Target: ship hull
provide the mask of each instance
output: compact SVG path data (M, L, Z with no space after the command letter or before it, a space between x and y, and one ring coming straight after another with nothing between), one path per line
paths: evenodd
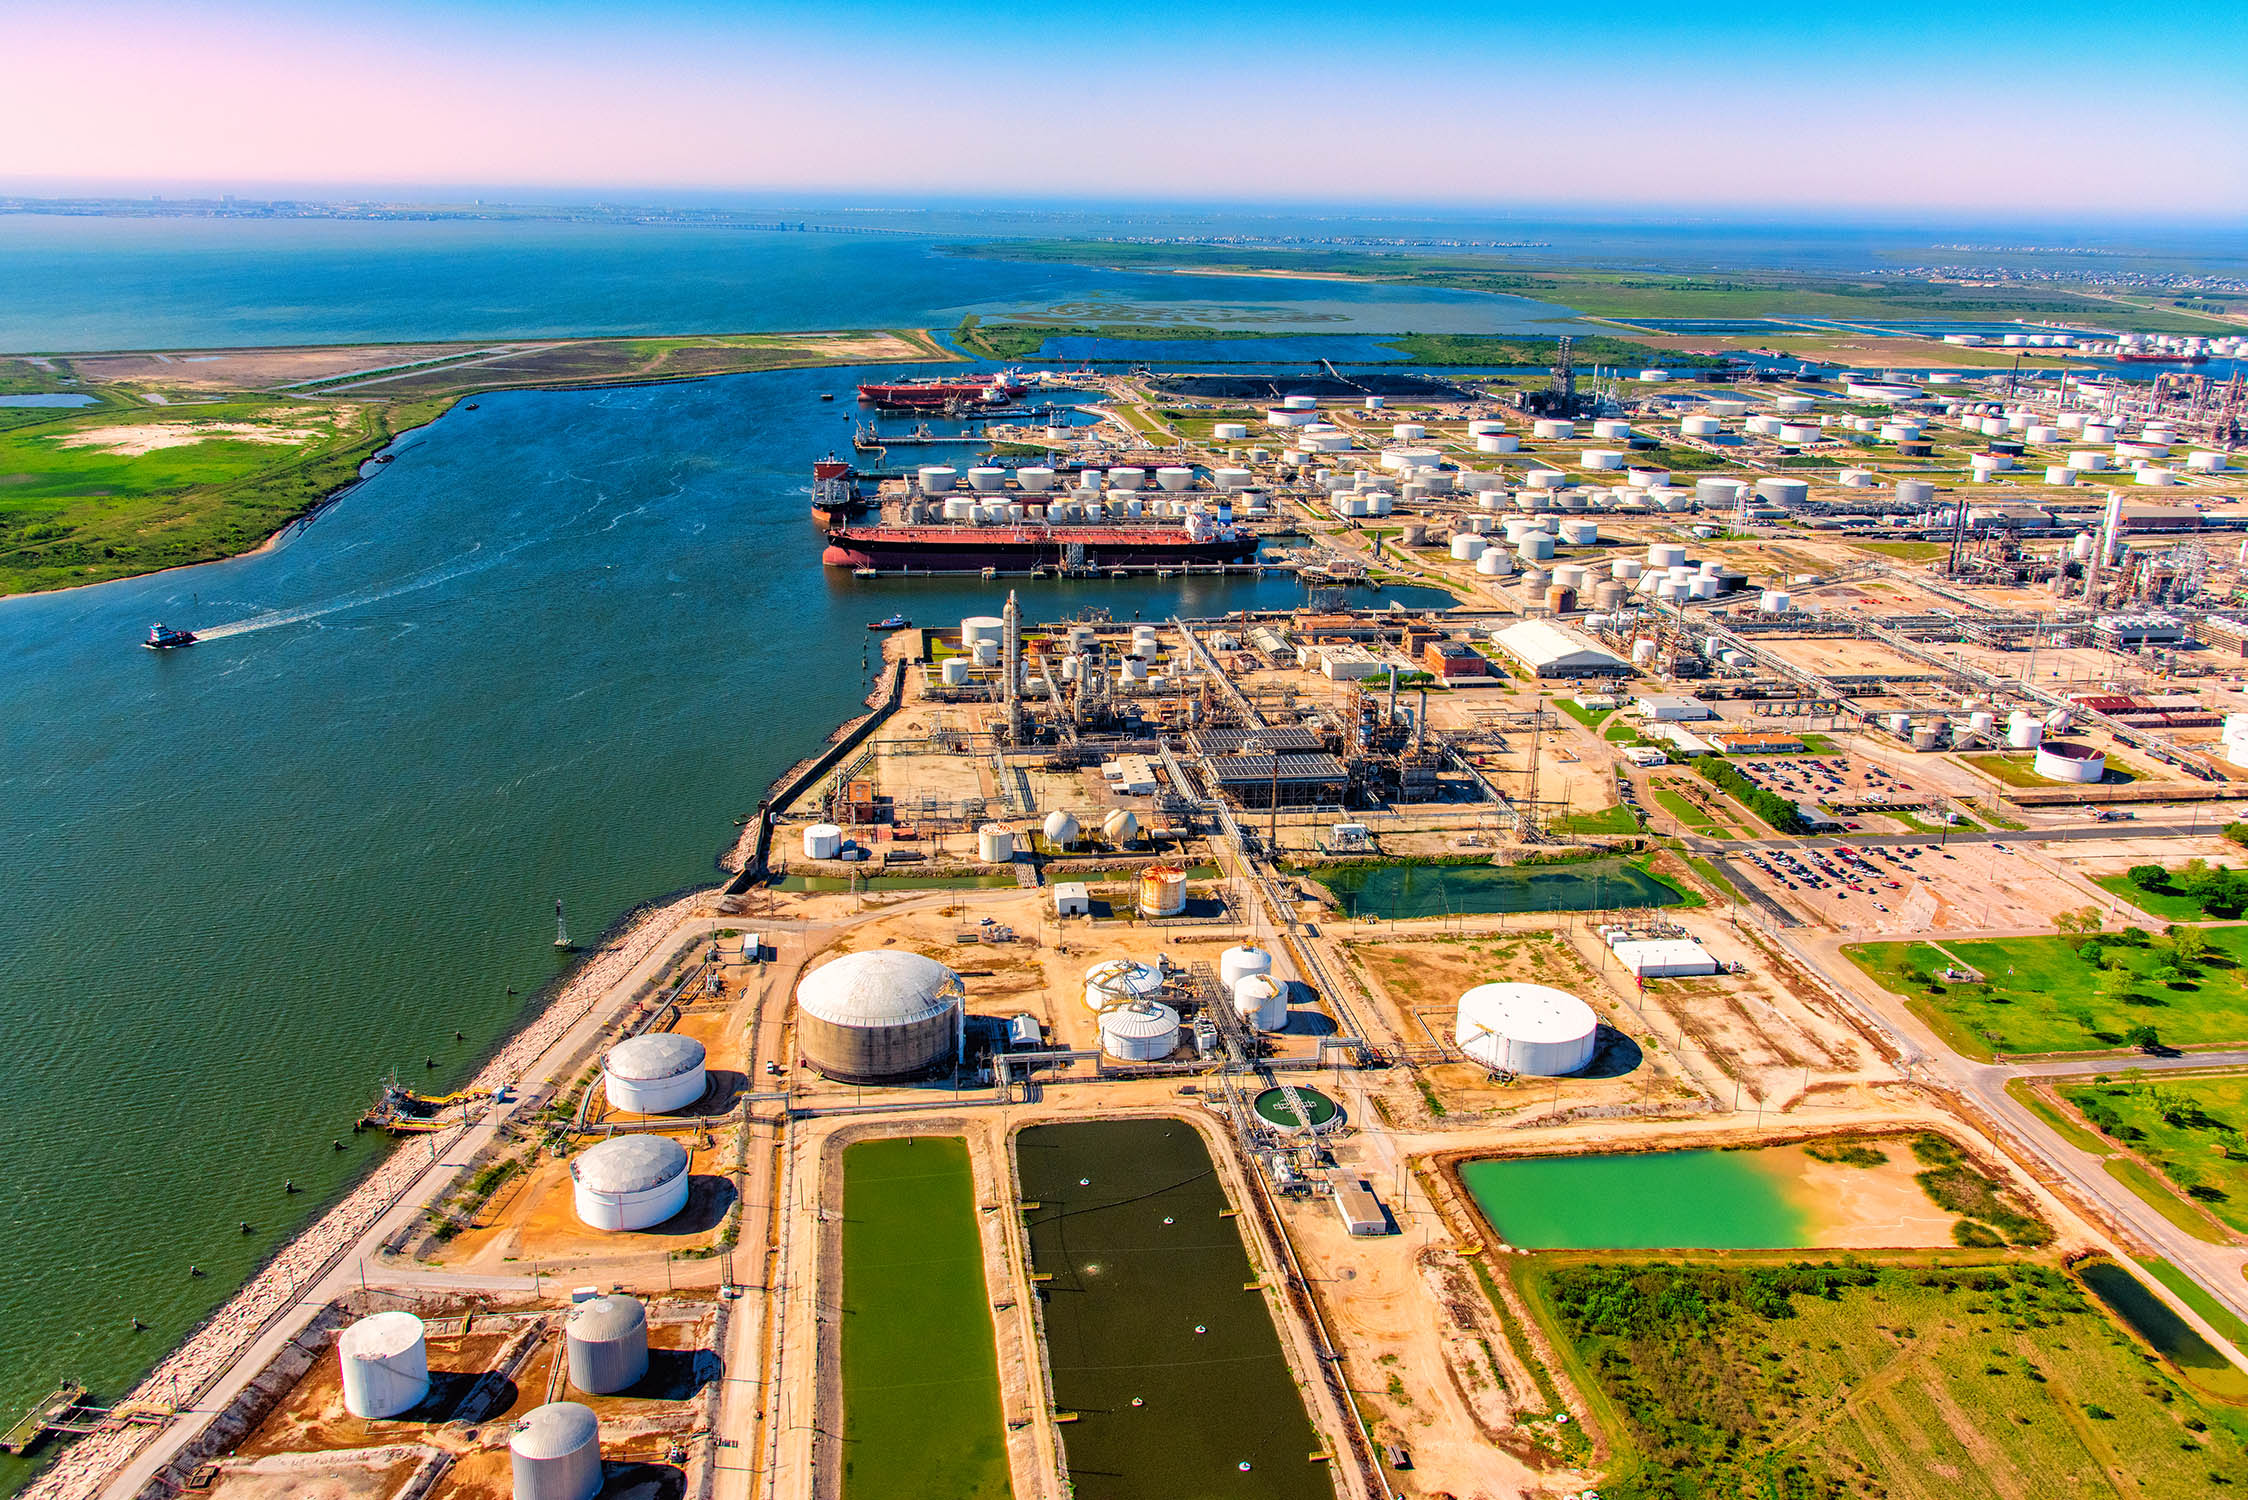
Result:
M1071 563L1070 548L1082 547L1082 566L1089 568L1155 568L1247 562L1254 559L1259 544L1254 536L1192 540L1172 530L1077 527L1052 528L845 528L832 532L822 562L829 567L872 568L882 571L977 572L989 568L1004 572L1027 572L1034 568L1060 568Z

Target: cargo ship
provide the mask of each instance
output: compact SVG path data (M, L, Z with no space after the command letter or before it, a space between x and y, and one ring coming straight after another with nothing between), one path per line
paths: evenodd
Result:
M813 521L823 528L841 524L866 509L868 503L857 482L860 476L854 466L831 452L826 458L815 462L810 511Z
M822 560L825 566L877 571L1025 573L1044 568L1066 571L1118 568L1161 568L1247 562L1257 557L1258 538L1252 533L1217 524L1196 513L1183 525L934 524L845 527L832 530Z
M902 410L938 410L961 405L1004 405L1021 397L1028 387L1016 372L1006 371L970 379L925 378L892 383L863 383L857 386L858 400L881 409Z
M2115 363L2126 364L2202 365L2208 362L2209 355L2200 352L2120 351L2112 356Z

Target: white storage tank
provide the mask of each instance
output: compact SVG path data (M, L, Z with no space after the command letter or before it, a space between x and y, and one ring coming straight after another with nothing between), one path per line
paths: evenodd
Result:
M1478 452L1489 454L1515 453L1520 450L1520 438L1513 434L1500 432L1477 435L1475 441Z
M1791 599L1787 591L1775 589L1763 590L1760 596L1760 611L1769 614L1787 613L1790 609Z
M1009 863L1014 858L1014 830L1006 825L988 823L979 827L977 837L978 860L984 863Z
M1688 415L1681 419L1680 428L1682 435L1694 437L1709 437L1721 434L1723 425L1718 418L1708 415Z
M1643 565L1639 560L1627 558L1618 558L1611 563L1610 570L1612 578L1626 581L1635 580L1641 576Z
M1185 910L1188 876L1183 868L1171 865L1154 865L1143 871L1138 883L1138 905L1141 915L1151 918L1175 917Z
M1193 472L1190 467L1176 466L1166 466L1157 469L1155 475L1156 483L1161 490L1174 493L1189 490L1193 483Z
M2048 465L2045 469L2045 483L2052 486L2073 486L2077 479L2077 471L2064 465Z
M1643 489L1661 488L1668 486L1671 478L1670 471L1666 469L1632 467L1627 472L1627 478L1630 486Z
M1647 548L1647 565L1652 568L1667 569L1685 565L1687 560L1687 550L1683 545L1656 543Z
M1844 487L1857 488L1873 488L1877 481L1877 476L1873 471L1861 468L1843 468L1838 475L1838 483Z
M1632 427L1628 421L1619 419L1597 419L1592 424L1592 436L1603 441L1629 441L1632 436Z
M831 860L837 858L841 851L843 835L841 828L832 824L821 823L808 826L803 832L803 849L805 858L815 860Z
M1246 424L1234 422L1213 423L1213 440L1221 442L1234 442L1247 440L1248 428Z
M1003 490L1006 473L1004 469L992 466L977 466L969 469L966 476L972 490L982 493L995 493Z
M641 1230L674 1217L685 1207L689 1193L690 1156L686 1148L671 1137L648 1134L610 1136L581 1152L570 1164L576 1214L587 1226L604 1231Z
M1146 481L1146 471L1138 467L1118 467L1110 470L1108 474L1108 485L1111 489L1129 492L1136 491L1142 488Z
M856 1083L897 1081L934 1072L956 1058L964 1014L964 987L958 975L935 959L907 951L874 950L841 956L808 973L798 984L799 1050L813 1067L829 1078Z
M1575 421L1564 419L1544 418L1533 421L1533 435L1539 439L1564 441L1575 437L1576 427Z
M2047 780L2086 784L2099 782L2104 777L2105 765L2104 752L2091 745L2076 742L2047 740L2038 745L2033 767L2034 774Z
M1799 504L1807 499L1809 486L1807 481L1795 478L1775 477L1764 477L1756 481L1756 493L1761 497L1779 504Z
M706 1050L702 1041L674 1032L651 1032L623 1040L609 1050L603 1063L603 1085L608 1104L617 1111L644 1114L665 1114L700 1101L707 1089Z
M1511 554L1499 548L1487 547L1476 559L1476 570L1479 575L1491 577L1509 577L1514 572L1514 562Z
M917 475L922 493L929 495L942 495L954 488L959 476L955 467L941 465L921 466Z
M1527 533L1517 545L1517 553L1522 561L1528 562L1550 560L1555 554L1555 539L1552 534L1542 531Z
M1899 504L1907 506L1924 506L1934 502L1935 488L1931 482L1919 480L1899 480L1895 486L1895 495Z
M348 1412L369 1421L394 1418L423 1403L430 1391L425 1328L421 1319L405 1311L385 1311L360 1319L345 1329L338 1341L343 1399Z
M1219 975L1221 983L1230 994L1239 980L1253 974L1269 974L1273 967L1273 960L1269 951L1254 945L1241 945L1226 949L1220 956Z
M978 641L971 647L973 664L978 667L991 668L999 663L1000 643L996 641Z
M1231 996L1236 1013L1247 1027L1260 1031L1271 1032L1285 1030L1288 1020L1286 985L1268 973L1256 973L1243 976L1231 986Z
M1720 477L1702 477L1695 481L1695 498L1703 507L1716 508L1729 508L1736 504L1741 492L1746 486L1742 480Z
M1286 410L1300 412L1316 411L1317 407L1317 397L1310 395L1290 395L1283 398L1283 406Z
M1452 559L1459 561L1472 561L1482 556L1487 544L1482 536L1467 532L1454 533L1450 540L1449 549Z
M642 1381L650 1368L646 1310L637 1299L621 1294L597 1296L571 1306L565 1318L566 1358L570 1385L588 1394L609 1395L623 1391Z
M1118 808L1112 811L1104 818L1102 826L1104 838L1115 847L1129 844L1139 832L1139 823L1135 813L1129 809Z
M1151 1000L1101 1011L1098 1021L1102 1051L1112 1059L1128 1062L1153 1062L1168 1058L1179 1046L1179 1014L1171 1006Z
M1043 466L1027 466L1017 471L1017 477L1021 490L1031 493L1043 493L1051 490L1057 476L1054 468Z
M1152 965L1126 958L1103 960L1089 967L1085 975L1083 998L1087 1009L1095 1012L1152 1001L1161 994L1163 987L1162 973Z
M1626 455L1623 451L1606 449L1586 449L1581 452L1580 459L1581 467L1590 470L1601 471L1620 470L1624 468Z
M1064 847L1076 841L1080 835L1080 827L1076 818L1066 810L1057 809L1049 814L1043 824L1043 835L1049 843L1059 847Z
M516 1423L509 1443L514 1500L593 1500L604 1484L598 1421L592 1409L575 1402L556 1402L537 1407Z
M957 656L945 659L940 668L941 681L945 686L954 687L962 686L968 683L970 676L970 659L964 656Z
M960 624L960 637L964 648L981 642L999 643L1002 639L1005 624L1000 617L985 615L965 617Z
M1392 425L1392 436L1395 440L1407 442L1418 442L1426 438L1427 432L1424 424L1412 422L1399 422Z
M1562 1076L1580 1071L1593 1060L1599 1023L1591 1008L1574 995L1539 984L1494 983L1475 987L1459 998L1454 1039L1466 1054L1495 1070L1523 1076Z
M1245 490L1251 487L1254 477L1252 471L1242 468L1227 467L1213 470L1213 483L1220 491L1235 492Z

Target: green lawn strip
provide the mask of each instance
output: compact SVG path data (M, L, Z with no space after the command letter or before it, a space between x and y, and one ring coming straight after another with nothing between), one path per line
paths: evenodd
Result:
M2117 1157L2103 1162L2105 1170L2174 1226L2202 1241L2214 1244L2230 1243L2228 1237L2188 1204L2176 1196L2163 1181L2129 1158Z
M2248 1143L2238 1128L2248 1121L2248 1072L2227 1072L2188 1076L2128 1071L2070 1085L2060 1093L2094 1128L2147 1161L2169 1184L2232 1229L2248 1235Z
M1699 834L1721 838L1731 838L1730 830L1714 820L1713 815L1691 802L1687 798L1659 782L1650 782L1650 793L1659 806L1688 826L1690 830Z
M928 1493L973 1500L1008 1500L1011 1494L994 1339L966 1141L956 1137L906 1137L857 1142L844 1149L843 1274L840 1345L844 1400L842 1493L849 1500Z
M2159 1256L2143 1256L2138 1262L2153 1278L2183 1301L2218 1333L2244 1353L2248 1353L2248 1321L2244 1321L2177 1266Z
M1686 865L1714 892L1735 900L1742 899L1742 894L1731 881L1727 879L1709 859L1681 852L1677 857Z
M2133 871L2092 878L2097 886L2117 895L2152 916L2174 922L2238 919L2248 907L2248 873L2195 860L2176 867L2164 867L2160 883L2138 884L2131 876L2144 867L2134 867Z
M1947 544L1936 542L1911 541L1907 542L1863 542L1851 544L1854 549L1898 560L1924 562L1946 555Z
M2038 1087L2036 1079L2016 1078L2006 1082L2006 1092L2072 1146L2104 1159L2116 1148L2086 1128L2059 1107Z
M1959 1263L1955 1255L1811 1262L1764 1256L1654 1261L1585 1254L1536 1256L1516 1278L1609 1438L1614 1455L1599 1488L1606 1497L1887 1495L1892 1500L1943 1500L1963 1494L2045 1494L2051 1476L2097 1473L2112 1465L2142 1482L2145 1494L2198 1494L2248 1479L2248 1456L2230 1417L2132 1338L2072 1276L2041 1263ZM1963 1491L1961 1475L1985 1478Z
M2137 1027L2154 1026L2162 1043L2175 1046L2210 1046L2248 1041L2248 927L2192 928L2209 948L2208 960L2173 974L2163 971L2169 941L2139 933L2136 943L2111 940L2078 948L2076 940L2060 936L1946 942L1944 950L1983 976L1979 980L1943 981L1944 955L1923 944L1856 944L1844 951L1887 987L1904 997L1959 1048L1987 1058L1993 1048L2010 1053L2066 1053L2125 1048Z
M1620 710L1612 709L1595 711L1585 709L1569 698L1553 699L1554 706L1588 728L1597 728L1611 715Z
M1555 833L1583 835L1625 835L1641 831L1639 820L1630 809L1620 805L1592 813L1572 813L1550 820L1548 828Z

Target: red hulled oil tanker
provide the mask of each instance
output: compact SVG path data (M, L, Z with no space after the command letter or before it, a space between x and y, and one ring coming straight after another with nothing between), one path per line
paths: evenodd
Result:
M967 379L926 378L890 383L861 383L857 388L859 401L886 410L941 410L959 406L1002 406L1021 398L1028 386L1015 371L1005 371Z
M1216 522L1197 510L1181 524L1131 525L1023 523L984 525L966 523L848 526L832 530L822 560L826 566L883 571L1026 573L1034 569L1160 568L1246 562L1255 559L1259 539L1252 533Z

